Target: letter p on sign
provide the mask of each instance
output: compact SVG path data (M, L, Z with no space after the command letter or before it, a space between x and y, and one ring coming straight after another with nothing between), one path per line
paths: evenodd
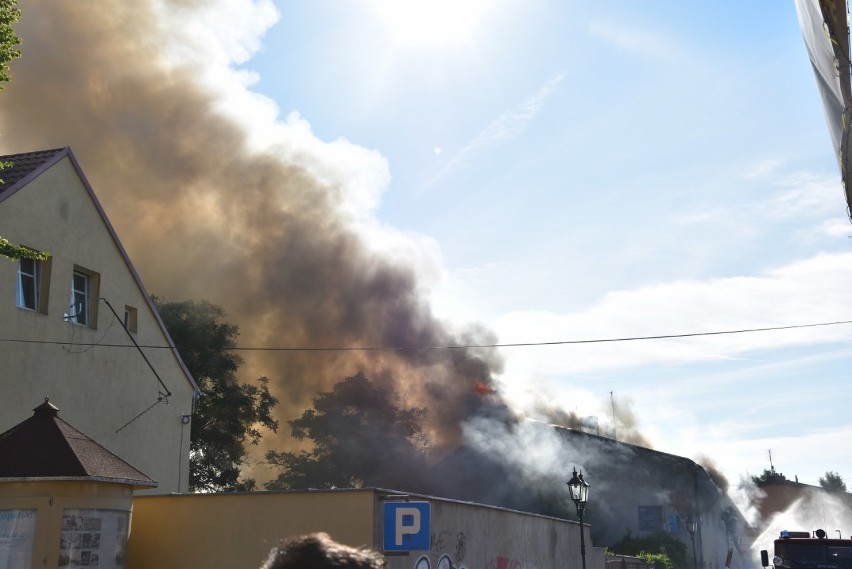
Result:
M399 551L428 550L430 533L430 506L428 502L386 502L384 506L384 514L383 518L384 528L384 551Z
M403 537L406 535L415 535L419 533L421 524L420 510L416 508L406 507L401 507L396 509L395 514L395 538L394 545L399 546L403 546Z

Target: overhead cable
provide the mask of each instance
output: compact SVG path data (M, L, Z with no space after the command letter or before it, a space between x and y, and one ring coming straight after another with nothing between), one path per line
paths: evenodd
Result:
M464 344L421 346L339 346L317 347L302 346L282 347L264 347L236 346L216 348L205 346L190 346L190 348L202 348L229 351L296 352L345 352L443 350L452 350L486 348L505 348L611 343L728 335L844 325L852 324L852 320L841 321L717 331L608 338L531 342ZM101 348L134 348L179 350L181 346L166 345L112 344L103 343L93 344L74 342L72 344L80 346L92 345ZM0 342L49 345L70 345L72 342L0 338Z

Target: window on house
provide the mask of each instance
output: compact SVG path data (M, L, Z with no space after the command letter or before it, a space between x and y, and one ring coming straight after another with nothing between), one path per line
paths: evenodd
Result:
M49 286L51 271L51 257L45 260L19 259L18 263L16 289L16 305L21 308L47 315L49 296Z
M73 323L86 326L88 321L90 298L90 278L88 274L76 270L73 272L72 283L71 301L69 315L69 320Z
M124 325L126 329L130 332L135 333L137 332L137 315L138 313L136 308L125 304L124 321Z
M95 328L97 320L97 303L99 283L99 276L95 273L75 266L72 276L70 306L67 315L67 320L75 324Z
M31 259L20 258L18 264L18 275L17 284L16 303L18 307L34 311L38 311L39 307L39 298L41 275L41 262Z

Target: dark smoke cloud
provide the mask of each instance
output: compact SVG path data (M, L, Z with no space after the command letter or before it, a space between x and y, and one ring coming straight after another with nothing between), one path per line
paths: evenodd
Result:
M726 494L731 484L712 459L704 455L698 455L695 459L698 464L702 466L717 486Z
M473 329L465 335L455 334L436 318L419 292L417 269L386 254L377 254L343 213L340 185L319 178L300 160L285 158L251 144L252 126L220 114L221 94L203 85L194 69L175 66L163 48L172 40L153 0L93 2L74 0L40 2L24 0L18 30L23 56L12 65L13 80L2 94L2 151L8 153L71 146L150 291L171 300L204 299L223 305L241 331L240 344L249 346L386 347L435 346L495 340L487 331ZM315 394L358 370L404 396L407 404L428 407L430 432L438 446L456 442L461 421L485 407L500 406L499 396L480 394L493 388L492 376L501 366L495 350L422 350L373 352L288 352L245 356L244 380L267 375L280 402L279 419L297 417ZM190 16L205 3L178 2L178 7Z

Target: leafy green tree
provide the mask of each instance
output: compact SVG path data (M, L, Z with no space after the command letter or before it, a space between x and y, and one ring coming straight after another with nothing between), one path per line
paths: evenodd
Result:
M20 51L16 48L20 43L20 39L15 32L14 25L20 17L20 12L17 7L17 0L0 0L0 82L7 82L11 80L9 72L9 62L20 56Z
M50 255L49 253L35 250L24 246L14 244L2 237L0 237L0 255L4 256L10 259L15 260L22 258L29 258L39 260L46 260Z
M767 485L783 483L787 481L786 477L781 473L775 471L774 466L769 469L765 469L761 475L751 477L752 481L759 487Z
M20 43L20 38L15 34L14 24L18 21L20 14L16 0L0 0L0 91L5 87L1 84L11 80L8 63L21 55L17 47ZM15 260L22 258L29 258L43 260L49 257L48 253L36 251L27 247L14 244L0 236L0 255ZM0 171L11 166L12 162L0 161ZM0 185L4 181L0 179Z
M628 532L617 542L608 548L616 554L642 557L651 563L658 569L688 569L692 566L688 557L686 545L676 538L664 532L658 532L646 536L634 537Z
M393 394L372 384L362 372L338 382L330 392L322 392L313 399L313 406L298 419L288 421L292 436L299 441L309 440L314 444L311 451L285 452L268 451L266 457L269 463L282 469L277 478L265 484L267 489L322 488L376 486L386 485L397 487L402 483L409 489L415 473L422 472L428 447L421 425L426 412L423 408L404 408Z
M842 477L837 472L831 471L827 471L824 477L820 477L819 482L820 486L828 492L837 493L847 492L847 487Z
M181 357L201 390L192 415L189 486L191 491L245 491L254 489L256 483L251 479L240 480L241 467L246 463L248 456L245 446L248 442L257 445L262 436L262 426L274 432L279 425L270 414L277 401L269 392L267 378L261 376L256 385L238 382L236 373L243 360L232 351L239 331L236 325L224 321L225 313L222 307L206 301L167 302L154 296L154 301L162 319Z

